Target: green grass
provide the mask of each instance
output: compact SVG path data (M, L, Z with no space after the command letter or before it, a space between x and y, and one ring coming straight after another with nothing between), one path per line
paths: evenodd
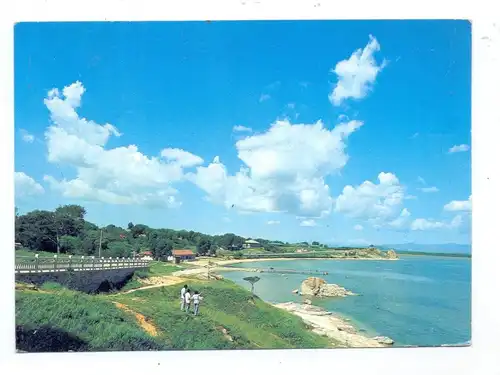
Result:
M278 309L264 302L257 297L253 298L249 292L230 281L224 280L207 283L197 282L189 284L190 289L200 291L204 298L200 307L200 315L196 317L180 311L180 304L178 296L180 286L175 286L151 289L136 292L132 294L111 296L107 297L128 305L133 309L152 319L160 327L169 327L164 333L175 349L274 348L324 348L330 346L328 339L316 335L309 331L300 318ZM234 341L228 341L217 327L222 327L226 328Z
M330 340L312 333L298 317L271 306L230 281L224 280L207 282L190 282L189 287L193 290L199 290L204 298L200 306L200 315L196 316L180 311L179 291L180 285L143 290L128 294L102 295L92 296L70 291L53 285L44 285L43 292L25 291L16 291L16 323L27 329L34 329L45 326L64 331L85 342L89 350L136 350L187 349L318 348L332 347ZM144 315L157 329L159 333L157 337L149 336L139 325L133 315L117 308L112 301L123 303L136 312ZM224 328L231 339L224 334Z
M37 330L43 328L47 328L52 331L63 332L67 335L75 337L85 343L85 350L95 351L122 350L158 350L171 348L169 343L149 335L141 329L133 316L115 307L111 302L97 297L50 286L51 293L45 293L26 291L16 291L16 326L26 330ZM30 351L25 346L26 342L18 344L18 348ZM57 348L49 348L53 350Z
M169 275L176 271L178 271L182 270L187 267L180 265L175 265L171 263L152 261L149 268L148 276L158 276Z

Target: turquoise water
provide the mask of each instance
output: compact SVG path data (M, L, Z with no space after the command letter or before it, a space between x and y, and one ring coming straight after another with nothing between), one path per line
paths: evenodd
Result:
M360 329L370 335L382 335L391 337L397 345L406 345L429 346L470 342L471 333L471 260L467 258L453 258L422 256L403 256L399 261L313 260L267 261L237 264L238 267L251 268L264 268L273 267L277 269L315 270L328 271L328 275L320 276L330 283L335 283L361 295L342 298L312 299L313 304L348 318ZM303 297L290 293L297 288L308 275L259 273L261 280L255 284L255 293L261 298L272 303L292 301L301 301ZM223 276L249 289L249 284L242 279L247 276L255 276L255 273L240 271L223 272Z

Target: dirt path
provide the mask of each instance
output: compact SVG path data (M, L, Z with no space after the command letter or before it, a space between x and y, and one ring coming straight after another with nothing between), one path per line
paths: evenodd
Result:
M132 293L137 291L168 286L179 284L188 281L184 278L173 276L159 276L157 277L151 277L144 280L145 286L133 289L120 293L121 294L127 294Z
M147 321L144 315L141 314L136 312L128 307L128 306L118 302L113 302L117 307L129 313L135 314L134 315L142 329L152 336L157 336L158 334L157 329L152 323Z

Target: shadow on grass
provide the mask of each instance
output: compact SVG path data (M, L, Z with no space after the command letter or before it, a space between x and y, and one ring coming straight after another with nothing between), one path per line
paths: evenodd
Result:
M44 326L34 329L27 329L19 324L16 328L16 349L28 352L56 352L79 351L88 351L88 344L81 339L61 329Z

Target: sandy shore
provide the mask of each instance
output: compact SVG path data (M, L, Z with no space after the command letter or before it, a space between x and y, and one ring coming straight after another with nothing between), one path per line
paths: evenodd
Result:
M376 258L357 258L349 257L329 258L307 257L309 258L302 257L300 258L263 258L241 259L221 260L205 258L190 262L188 263L191 265L205 267L209 261L215 265L223 266L241 263L261 262L274 261L279 261L302 260L357 260L361 261L380 260L392 261L400 259Z
M318 307L310 305L291 302L275 304L274 306L299 316L308 326L312 327L312 331L320 335L329 337L336 343L344 347L358 348L375 347L386 347L391 346L392 339L384 338L372 338L363 335L353 326L344 319Z
M242 263L262 262L269 261L303 260L363 260L367 261L372 260L397 260L399 259L376 258L271 258L249 259L241 259L219 260L212 258L203 258L184 264L190 268L175 272L171 275L181 277L203 277L203 273L207 274L207 268L209 261L211 264L210 269L210 273L213 274L218 271L235 271L258 272L258 269L231 267L225 267L231 265L236 265Z

